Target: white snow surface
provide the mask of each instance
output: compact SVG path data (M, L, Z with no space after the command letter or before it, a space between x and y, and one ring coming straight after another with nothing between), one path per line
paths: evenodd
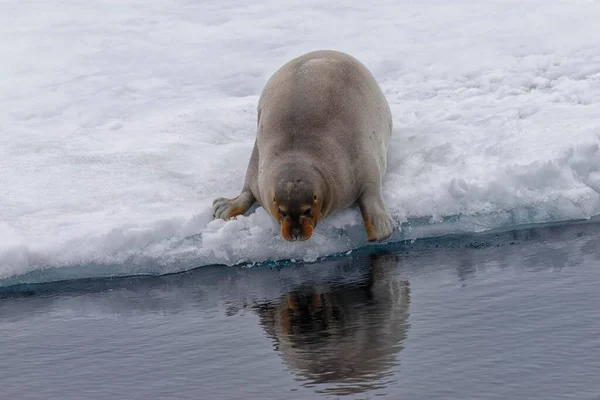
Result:
M336 49L355 55L374 73L390 103L395 125L384 189L385 200L399 227L395 239L459 232L476 232L521 224L589 218L600 213L600 1L588 0L383 1L357 2L294 0L253 1L99 0L49 2L6 0L0 6L0 279L60 267L75 268L79 276L102 274L164 273L215 263L228 265L286 259L309 260L366 245L364 229L357 210L351 208L322 222L311 241L291 243L283 241L276 225L262 208L230 221L212 220L211 203L216 196L236 196L241 188L255 133L257 99L268 77L287 60L314 49Z

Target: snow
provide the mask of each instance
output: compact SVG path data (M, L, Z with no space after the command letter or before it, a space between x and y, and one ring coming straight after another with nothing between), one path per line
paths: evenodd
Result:
M8 0L0 3L0 279L65 266L77 276L104 274L164 273L215 263L232 264L284 259L311 260L367 244L357 209L349 209L323 222L310 242L286 243L263 208L230 222L211 220L212 198L236 195L242 184L255 133L257 99L267 78L284 62L307 51L326 48L348 52L363 61L375 75L391 104L395 127L384 191L387 205L401 228L393 239L411 238L455 232L476 232L521 224L589 218L600 213L600 2L588 0L527 1L405 1L351 2L299 1L214 2L146 0L40 2Z

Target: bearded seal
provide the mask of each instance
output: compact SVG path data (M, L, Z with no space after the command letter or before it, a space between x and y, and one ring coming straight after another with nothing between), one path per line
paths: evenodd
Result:
M257 133L241 193L233 199L218 197L213 202L214 218L228 219L245 213L257 201L280 225L282 236L289 241L309 239L318 223L331 214L357 204L363 219L368 241L384 241L392 235L395 226L382 198L382 182L387 166L387 155L392 129L392 117L388 102L375 79L366 67L353 56L333 50L319 50L302 55L287 62L269 78L260 96L257 109Z

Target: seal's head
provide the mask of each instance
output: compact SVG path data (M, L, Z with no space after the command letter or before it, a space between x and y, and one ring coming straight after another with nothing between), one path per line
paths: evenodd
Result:
M280 224L282 236L288 241L305 240L310 238L320 219L324 199L320 176L313 172L305 171L301 173L294 169L286 169L284 174L277 177L272 187L271 204L269 208L270 213Z

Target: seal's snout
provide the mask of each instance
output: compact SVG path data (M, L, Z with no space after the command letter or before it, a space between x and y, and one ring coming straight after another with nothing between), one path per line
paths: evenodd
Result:
M303 241L309 239L311 235L312 231L307 231L301 226L297 226L289 221L283 221L282 226L281 233L284 238L289 241Z
M299 228L295 228L291 230L292 237L294 240L298 240L301 236L301 232Z
M293 222L290 218L286 218L281 221L281 232L283 237L288 241L304 241L309 239L312 235L313 227L311 223L303 220L303 223L298 223L294 221Z
M317 218L314 214L314 208L317 203L301 204L299 205L294 202L284 201L278 202L276 197L273 197L273 201L271 205L271 215L279 222L281 229L281 233L284 239L288 241L304 241L310 239L317 222Z

